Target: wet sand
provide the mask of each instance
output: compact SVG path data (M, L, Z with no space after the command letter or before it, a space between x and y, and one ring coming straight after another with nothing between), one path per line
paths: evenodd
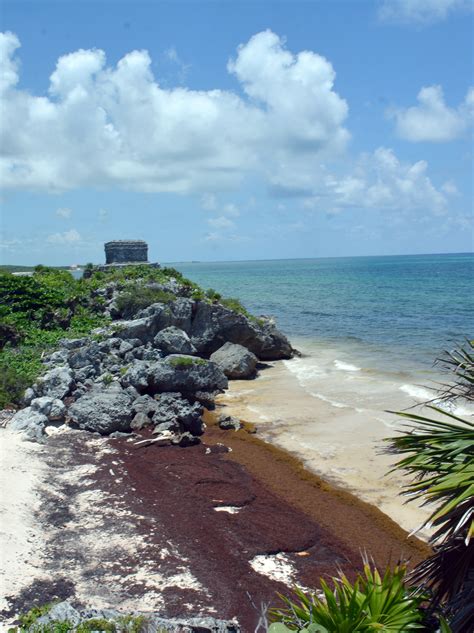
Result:
M410 533L418 528L429 515L429 509L420 507L414 502L406 503L400 492L405 479L399 471L388 474L395 461L393 456L382 454L385 438L394 435L400 422L392 415L371 410L357 410L347 407L339 407L313 396L301 386L294 374L289 371L288 365L300 361L296 360L275 362L262 371L257 379L229 381L229 390L217 399L222 411L255 424L261 437L272 444L288 451L302 462L307 469L333 485L352 493L360 499L376 507ZM421 538L428 538L429 534L426 530L418 533Z

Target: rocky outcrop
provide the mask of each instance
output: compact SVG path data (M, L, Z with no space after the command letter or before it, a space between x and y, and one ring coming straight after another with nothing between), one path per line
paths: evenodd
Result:
M187 333L180 329L174 326L170 326L160 331L155 337L153 342L154 346L160 349L165 355L174 354L194 354L198 351L191 342Z
M30 439L41 439L48 425L69 422L79 428L103 434L137 431L153 425L155 433L173 433L173 442L191 443L203 432L202 407L213 408L215 396L227 388L229 379L255 377L258 360L289 358L293 351L288 341L268 318L255 319L216 303L189 298L191 288L171 277L163 286L167 293L175 296L175 300L156 303L134 313L126 320L117 320L110 325L93 331L90 337L61 340L58 349L44 357L45 373L24 394L23 403L28 407L14 417L13 428L25 431ZM95 292L109 314L118 295L131 285L113 281ZM160 284L149 282L147 286L161 288Z
M47 614L41 616L34 622L34 630L53 630L55 625L62 623L68 623L71 627L71 633L80 625L86 630L88 621L96 620L110 622L108 630L125 630L124 623L128 623L127 630L132 630L133 624L140 625L140 629L149 633L240 633L240 626L234 621L218 620L212 617L204 617L166 618L154 613L146 612L138 612L126 613L111 609L82 609L76 608L68 601L54 604ZM91 630L95 630L92 626Z
M191 339L199 354L210 356L227 342L239 344L251 351L261 360L272 360L292 357L292 347L284 335L278 331L271 320L252 321L244 315L231 310L219 304L210 304L203 302L199 302L191 327Z
M79 428L104 434L108 434L118 431L130 431L130 424L133 418L132 411L133 397L117 384L105 388L97 386L85 394L70 407L68 413L71 419Z
M228 342L211 355L210 360L216 363L229 379L243 379L255 377L256 372L256 368L258 360L256 356L246 348L238 344Z

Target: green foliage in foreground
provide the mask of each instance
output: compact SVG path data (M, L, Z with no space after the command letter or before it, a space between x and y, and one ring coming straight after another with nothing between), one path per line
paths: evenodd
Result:
M453 630L461 632L474 631L474 424L466 420L438 408L430 406L438 417L432 418L405 412L397 414L410 421L405 432L389 440L389 451L403 457L395 466L405 470L414 478L405 488L404 493L414 499L422 499L434 508L424 527L434 527L435 531L430 540L435 553L416 567L412 576L413 582L421 583L432 591L432 607L443 604Z
M271 615L276 622L270 626L269 633L282 633L286 630L314 633L366 633L377 631L400 633L411 631L424 630L423 620L424 616L421 606L425 596L407 588L405 581L406 569L404 565L396 566L393 570L387 569L382 578L375 567L365 562L363 571L352 584L345 575L333 579L333 589L323 579L321 582L323 596L319 597L315 594L309 595L296 588L294 600L281 596L287 606L283 609L275 609Z

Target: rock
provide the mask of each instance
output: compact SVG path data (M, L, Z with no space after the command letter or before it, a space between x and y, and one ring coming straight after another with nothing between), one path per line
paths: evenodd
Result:
M107 435L115 431L130 431L133 416L131 408L133 398L119 386L117 382L105 388L95 387L84 395L70 407L68 412L71 419L82 429Z
M170 326L174 326L190 334L191 328L191 324L193 312L193 301L187 298L179 297L175 301L168 304L157 303L150 306L139 312L137 317L145 317L150 318L155 330L154 334Z
M69 350L77 349L89 343L89 339L84 337L85 338L73 339L61 339L60 342L61 347L65 348Z
M239 419L233 416L227 415L225 414L221 414L218 419L218 423L220 428L224 430L238 430L243 427Z
M142 413L151 418L158 408L158 402L147 394L139 396L133 401L132 406L132 411L135 413Z
M231 379L241 379L254 377L258 360L254 354L241 345L228 342L211 355L210 360L216 363L222 370L227 377Z
M135 360L131 366L126 371L120 380L123 387L133 386L140 392L144 391L148 388L150 371L150 365L147 361Z
M83 383L88 379L95 378L98 372L98 368L91 365L87 365L83 367L74 371L74 378L77 383Z
M141 430L141 429L151 425L151 419L144 413L138 411L133 418L130 424L131 429L136 430Z
M116 338L127 339L138 339L143 343L153 340L154 337L158 330L153 327L153 320L149 317L145 317L127 321L119 321L114 324Z
M188 335L182 330L174 326L170 326L160 331L155 337L153 342L154 346L163 351L165 355L172 354L196 354L196 349L190 340Z
M176 444L182 447L192 446L200 443L200 439L195 435L190 432L183 432L178 438L173 441L173 444Z
M62 400L55 398L55 399L44 396L42 397L33 399L30 406L32 410L41 414L47 417L51 420L59 420L65 417L66 408Z
M67 362L68 354L67 350L63 349L62 349L52 353L49 357L48 362L51 364L59 364L63 365Z
M157 408L153 416L153 422L156 426L165 423L178 423L183 430L188 431L195 435L200 435L203 431L203 425L201 417L203 413L203 407L197 403L190 404L189 401L182 397L180 393L162 393L157 400Z
M30 387L28 387L25 391L22 398L22 402L25 406L29 406L31 402L35 397L36 399L36 394L34 390Z
M197 391L219 391L227 388L228 384L227 378L219 367L213 362L187 355L171 355L149 366L148 388L154 393L171 392L180 392L186 394L192 394Z
M94 341L90 344L74 350L69 355L68 362L70 367L74 369L80 369L90 365L97 366L100 362L101 354L101 350L97 342Z
M206 408L211 410L215 408L215 400L216 396L221 392L219 391L196 391L193 395L194 399L202 404Z
M12 431L23 433L27 439L34 441L39 441L43 438L45 426L48 422L47 416L32 409L32 407L26 407L16 413L9 423L9 427Z
M240 633L240 626L234 621L217 620L211 617L195 617L167 618L151 612L140 612L136 611L128 612L119 611L114 609L75 609L68 600L54 605L50 610L35 621L35 627L42 630L50 629L55 622L67 622L74 627L93 619L115 622L117 630L123 630L124 616L144 616L146 633Z
M38 395L48 396L52 398L62 399L68 395L73 387L74 383L72 372L67 366L60 366L50 370L39 379L38 380L35 386L35 390Z
M198 354L209 356L220 348L227 342L236 343L245 347L256 355L261 360L272 360L282 358L292 358L292 348L286 337L277 330L273 322L269 320L258 322L251 321L244 315L233 311L219 304L209 304L205 302L198 302L196 313L192 323L191 334L191 339L197 350Z

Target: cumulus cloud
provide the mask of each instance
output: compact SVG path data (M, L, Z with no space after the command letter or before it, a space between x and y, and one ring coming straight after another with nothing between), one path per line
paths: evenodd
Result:
M59 208L55 211L57 216L62 218L67 219L71 217L72 211L70 208L62 207L63 208Z
M269 30L253 36L228 63L228 71L236 77L242 89L242 95L226 90L193 90L182 87L167 89L162 87L152 73L148 51L134 50L120 59L116 66L108 66L104 51L81 49L60 57L51 75L48 96L35 96L18 89L18 64L14 54L20 43L15 34L8 32L1 35L0 44L4 68L2 87L3 114L0 131L3 154L0 161L0 177L5 187L39 190L65 190L80 187L121 187L141 191L216 192L237 187L248 172L291 186L295 173L303 168L307 176L323 160L336 156L345 148L349 135L344 126L348 111L347 103L334 91L335 72L329 61L310 50L294 54L287 49L283 39Z
M60 232L52 234L48 236L47 241L51 244L56 244L67 245L76 244L80 242L82 238L79 232L75 229L71 229L71 230L60 233Z
M446 19L449 15L454 13L472 10L472 4L471 0L383 0L379 8L378 13L379 18L384 22L399 23L422 25L435 23Z
M337 178L328 174L321 188L312 199L314 206L326 205L327 212L337 212L345 208L364 208L382 211L403 212L423 211L442 216L447 212L448 204L447 196L454 193L452 186L441 191L435 187L427 174L428 164L423 159L412 164L400 162L392 149L380 147L371 154L365 154L361 157L352 174Z
M422 141L441 142L450 141L463 135L474 120L474 87L469 89L463 102L456 108L451 108L446 105L442 88L439 84L421 88L417 97L418 105L407 108L400 108L389 111L388 116L394 118L396 122L396 132L400 137L413 142Z

